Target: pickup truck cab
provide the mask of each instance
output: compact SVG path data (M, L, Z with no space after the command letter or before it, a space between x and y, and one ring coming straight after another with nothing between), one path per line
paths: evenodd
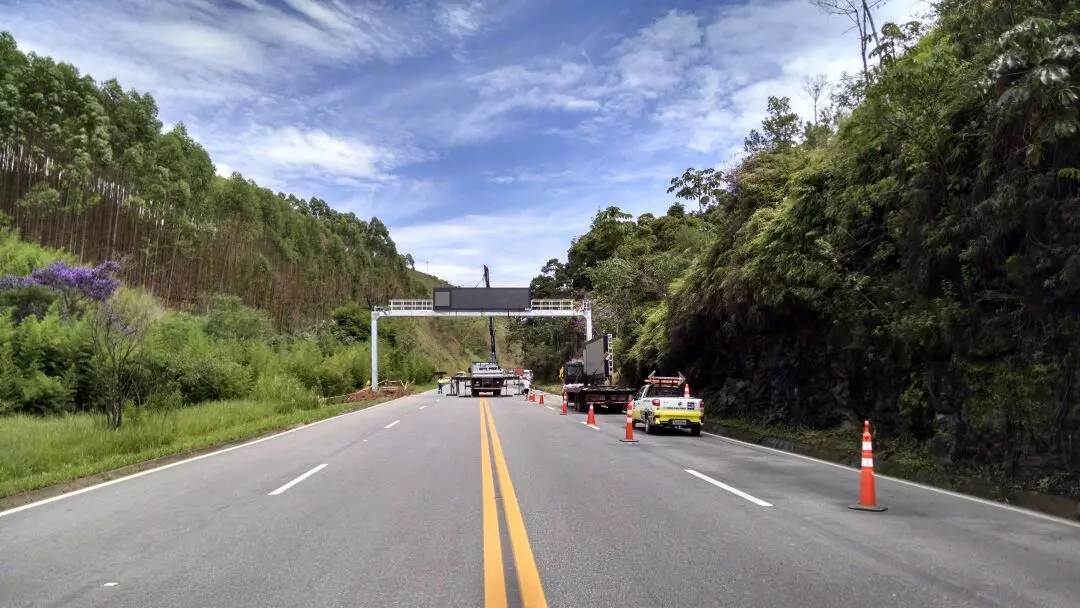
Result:
M693 436L699 436L704 420L704 405L701 399L684 396L685 379L681 377L659 377L651 376L635 396L633 407L633 425L643 424L647 434L654 434L657 428L688 428Z

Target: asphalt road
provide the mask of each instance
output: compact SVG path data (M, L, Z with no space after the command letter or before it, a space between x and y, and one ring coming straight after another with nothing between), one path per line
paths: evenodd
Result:
M657 606L836 607L1077 606L1080 598L1080 526L878 477L878 501L890 508L882 514L846 509L858 496L859 472L704 435L636 433L637 444L620 443L625 427L622 416L600 416L597 430L581 423L585 417L513 398L479 399L438 396L429 392L313 425L260 442L28 508L0 513L0 607L336 607Z

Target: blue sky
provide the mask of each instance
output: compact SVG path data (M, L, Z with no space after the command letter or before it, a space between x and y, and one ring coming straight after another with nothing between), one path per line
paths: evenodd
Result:
M824 74L833 79L860 66L857 37L845 17L823 14L807 0L691 1L571 0L378 0L0 0L0 27L12 32L22 48L70 62L99 80L115 77L125 86L154 94L166 125L182 121L210 153L222 175L236 170L273 190L323 198L336 209L384 220L401 252L413 254L419 268L461 285L474 286L487 263L495 285L525 285L549 257L564 258L571 239L586 231L596 210L614 204L634 214L664 211L673 200L665 191L670 178L689 167L726 166L738 156L744 135L761 121L768 95L786 95L805 117L811 113L800 83L805 75ZM890 0L878 13L877 22L906 19L928 10L926 0Z

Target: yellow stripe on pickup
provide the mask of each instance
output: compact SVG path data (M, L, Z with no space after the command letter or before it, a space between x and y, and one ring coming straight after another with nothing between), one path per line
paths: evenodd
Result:
M682 419L691 422L700 422L703 415L700 411L659 410L653 413L654 420L658 423L664 423L670 420Z

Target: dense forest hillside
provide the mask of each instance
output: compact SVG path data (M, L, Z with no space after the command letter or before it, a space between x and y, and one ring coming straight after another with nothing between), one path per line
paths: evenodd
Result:
M72 65L19 51L13 36L0 32L0 208L27 239L67 250L86 262L116 261L123 280L143 286L169 306L204 310L214 293L235 293L248 305L267 311L277 326L292 330L325 318L331 307L355 300L368 307L408 292L407 258L398 252L386 228L376 217L366 221L334 210L318 198L303 199L262 188L236 173L226 180L218 176L207 152L190 138L182 124L164 133L153 97L123 88L115 79L99 84Z
M208 401L248 399L307 404L370 384L370 308L393 297L426 296L443 280L413 270L411 257L398 252L385 226L376 217L366 221L331 209L324 201L271 192L238 175L219 177L207 152L188 136L182 124L164 133L153 98L110 81L100 84L71 65L20 51L11 35L0 32L0 339L0 414L108 413L111 426L120 427L124 414L144 407L168 410ZM455 371L488 354L486 326L478 320L452 321L389 319L380 335L382 378L430 383L435 371ZM514 359L507 344L500 344L504 358Z
M799 118L785 98L771 98L761 128L747 135L743 160L726 171L692 169L673 179L669 192L688 204L673 206L664 217L631 217L613 207L597 215L589 232L573 241L565 264L552 259L532 285L553 295L591 296L597 301L599 328L617 333L623 380L634 382L653 369L680 370L706 395L710 416L828 428L872 419L878 432L955 471L960 464L1034 488L1080 493L1080 366L1080 121L1080 11L1056 1L937 1L932 30L917 22L867 25L866 70L833 83L831 95L819 80L806 83L819 115ZM533 345L525 354L529 365L550 371L572 349L562 338ZM543 329L518 327L514 334L543 340Z

